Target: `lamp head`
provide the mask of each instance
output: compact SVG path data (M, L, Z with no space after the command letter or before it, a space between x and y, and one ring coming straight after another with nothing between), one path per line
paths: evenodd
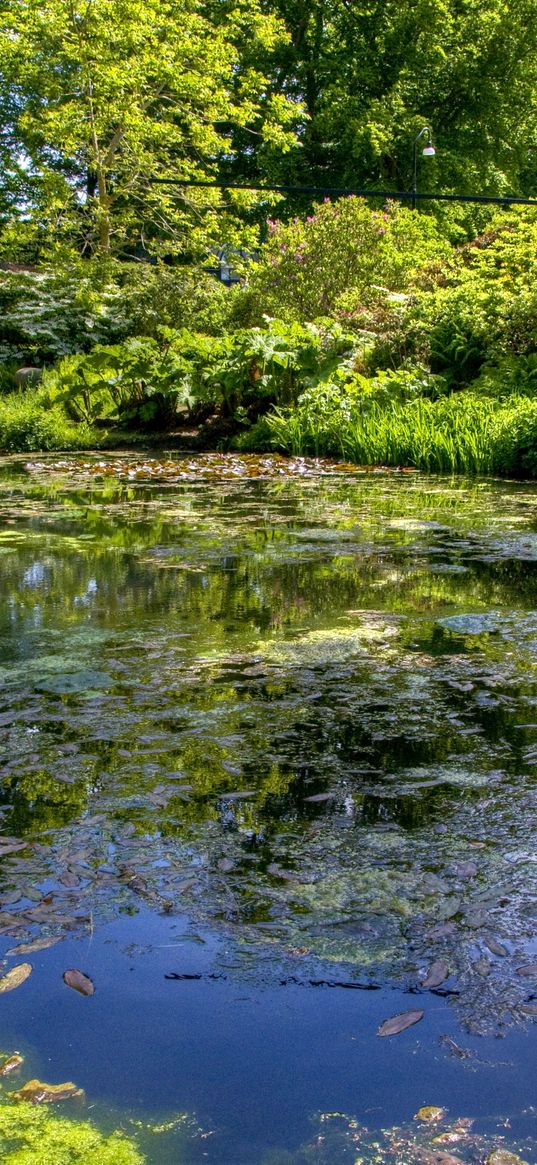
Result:
M435 148L430 140L423 150L423 156L430 157L435 156L436 152Z

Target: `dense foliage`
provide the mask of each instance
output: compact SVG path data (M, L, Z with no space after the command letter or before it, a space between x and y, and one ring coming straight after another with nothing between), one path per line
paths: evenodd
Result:
M334 453L361 460L476 471L534 472L534 398L537 382L537 218L533 209L494 212L490 207L402 206L396 201L350 197L320 201L250 191L180 186L182 181L341 183L408 190L417 158L419 188L535 193L537 0L512 7L436 0L424 6L371 0L358 11L345 0L271 0L270 4L179 0L141 5L138 0L6 2L0 20L0 153L0 256L0 443L4 449L80 447L188 429L200 443ZM438 154L428 160L415 153L417 134L426 124L433 129ZM229 289L213 278L222 256L234 266L238 280Z
M2 182L5 217L4 247L9 255L23 243L27 250L66 246L85 254L193 253L222 229L217 216L219 197L212 192L184 194L159 182L179 178L185 180L213 173L219 157L234 151L231 139L233 127L256 137L260 157L270 159L271 151L285 152L294 142L293 128L300 108L293 99L271 91L264 66L286 33L282 20L253 3L240 0L221 6L189 0L120 0L94 0L90 3L32 0L22 6L15 0L7 0L0 21L0 74L6 96L0 106L6 170Z
M81 447L117 442L118 435L197 430L202 443L331 455L368 463L407 464L440 471L535 473L537 466L537 214L532 210L514 210L490 217L486 230L470 241L458 242L432 217L389 203L383 211L369 209L362 199L320 203L306 219L269 223L269 237L242 286L227 290L202 269L78 261L39 271L5 271L0 284L4 313L0 334L4 357L0 409L0 439L5 449Z
M460 2L453 0L367 0L358 6L349 0L277 0L277 8L289 31L289 41L279 46L281 91L292 90L304 100L309 118L302 133L303 150L287 162L288 173L303 180L358 186L408 189L412 182L412 140L425 123L433 125L438 149L434 162L427 161L427 188L494 193L534 189L537 12L534 0L512 5L499 0Z
M266 215L268 196L181 186L181 182L220 179L243 182L284 182L407 190L412 186L414 141L425 123L433 128L437 157L418 161L420 189L499 194L536 192L537 0L461 4L454 0L369 0L358 9L347 0L223 0L155 0L29 1L5 0L0 20L0 248L6 258L99 253L135 257L159 254L189 257L223 245L255 246L257 232L251 227ZM300 196L285 203L284 212L306 209Z

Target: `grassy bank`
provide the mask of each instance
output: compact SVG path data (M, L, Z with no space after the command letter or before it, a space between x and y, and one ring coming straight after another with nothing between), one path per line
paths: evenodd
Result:
M42 388L22 393L12 393L0 400L0 448L6 452L100 449L142 445L207 449L213 447L262 452L275 450L284 454L336 458L362 465L409 466L428 472L537 476L537 399L516 393L500 399L488 398L466 392L450 394L435 401L425 398L383 402L368 399L342 400L339 387L334 393L336 399L327 404L327 394L304 393L293 407L273 407L253 425L223 436L219 428L186 426L180 436L164 431L125 430L113 425L105 429L85 422L74 423L61 403L51 404Z
M280 451L295 454L337 457L360 464L414 467L428 472L457 472L471 474L521 474L532 476L537 472L537 400L514 396L500 402L479 398L467 393L433 401L421 399L400 404L384 405L373 403L366 409L334 410L324 414L299 405L293 410L279 410L266 418L260 445L270 445Z

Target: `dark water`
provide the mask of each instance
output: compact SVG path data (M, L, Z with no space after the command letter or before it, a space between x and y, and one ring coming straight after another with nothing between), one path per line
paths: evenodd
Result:
M296 1165L356 1161L353 1127L414 1129L411 1116L425 1103L446 1106L450 1118L473 1117L489 1148L500 1138L534 1162L536 972L518 973L537 961L536 805L537 721L537 487L524 484L423 478L418 475L335 473L211 457L161 466L118 459L100 468L82 463L4 461L0 479L0 942L6 965L31 960L33 974L20 988L0 997L3 1049L24 1051L27 1075L53 1081L72 1079L85 1089L89 1114L108 1124L161 1123L163 1132L139 1134L150 1165ZM385 1018L413 1007L425 1011L422 1021L394 1038L375 1034ZM61 973L74 965L93 978L97 992L88 1000L65 987ZM432 991L420 985L432 963L446 963L444 980ZM483 1159L483 1144L464 1140L453 1151L463 1160Z

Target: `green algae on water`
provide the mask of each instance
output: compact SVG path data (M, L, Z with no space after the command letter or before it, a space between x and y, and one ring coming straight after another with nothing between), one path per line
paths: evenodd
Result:
M133 1139L129 1138L119 1131L104 1134L90 1121L65 1118L25 1102L11 1104L0 1100L0 1157L3 1165L143 1165L145 1159Z

